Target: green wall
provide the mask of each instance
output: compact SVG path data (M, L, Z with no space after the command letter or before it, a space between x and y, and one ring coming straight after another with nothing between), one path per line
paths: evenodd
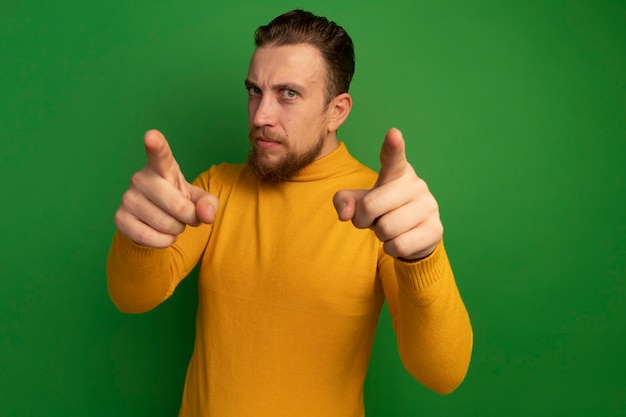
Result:
M143 165L142 133L152 127L164 130L185 173L191 178L214 162L243 161L246 153L246 96L243 86L255 27L289 8L302 7L331 17L349 30L357 47L357 73L353 84L354 112L339 133L356 156L375 169L383 133L393 125L402 129L408 142L408 156L440 202L448 250L475 329L475 354L465 383L449 397L432 394L413 381L400 365L387 311L383 313L366 388L367 416L617 416L626 414L626 220L626 4L622 1L342 1L243 1L21 1L3 1L0 5L0 176L2 183L0 234L2 239L0 309L0 416L175 416L192 342L195 304L195 274L185 281L172 299L148 314L132 316L116 312L106 293L104 263L114 227L112 217L132 173Z

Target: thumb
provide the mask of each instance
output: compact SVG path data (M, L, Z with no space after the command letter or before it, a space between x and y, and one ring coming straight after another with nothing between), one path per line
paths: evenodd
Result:
M161 177L173 183L177 181L180 173L180 169L174 157L167 140L161 132L153 129L145 133L144 138L144 145L148 161L148 167Z
M336 193L333 198L333 204L340 220L345 221L352 220L355 215L358 202L367 192L367 190L341 190Z
M211 224L215 222L216 214L219 207L219 201L217 197L194 185L188 185L187 189L189 197L196 207L196 215L199 221L206 224Z

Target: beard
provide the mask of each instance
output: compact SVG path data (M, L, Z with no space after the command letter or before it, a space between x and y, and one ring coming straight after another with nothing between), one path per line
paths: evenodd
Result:
M270 139L279 141L286 148L287 154L280 160L276 163L272 164L263 163L261 152L253 145L248 154L247 163L259 180L264 183L275 184L287 181L291 179L303 168L307 166L317 159L320 154L325 142L325 138L321 134L318 141L314 146L302 153L297 153L289 149L286 141L281 137L259 129L250 132L249 136L252 142L258 135L257 134L262 131L262 136Z

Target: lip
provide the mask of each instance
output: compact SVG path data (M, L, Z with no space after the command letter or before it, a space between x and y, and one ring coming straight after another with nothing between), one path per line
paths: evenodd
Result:
M281 143L280 142L269 139L262 137L257 137L255 141L256 145L261 148L271 149L281 145Z

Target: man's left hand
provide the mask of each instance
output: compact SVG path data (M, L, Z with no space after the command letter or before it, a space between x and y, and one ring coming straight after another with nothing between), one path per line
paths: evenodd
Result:
M377 181L371 190L341 190L334 195L333 202L341 221L351 220L356 228L371 228L382 242L385 252L391 256L408 261L412 261L424 258L431 254L442 239L443 227L440 219L438 205L424 180L418 177L406 158L404 138L398 129L393 128L388 131L383 144L380 156L381 167Z

